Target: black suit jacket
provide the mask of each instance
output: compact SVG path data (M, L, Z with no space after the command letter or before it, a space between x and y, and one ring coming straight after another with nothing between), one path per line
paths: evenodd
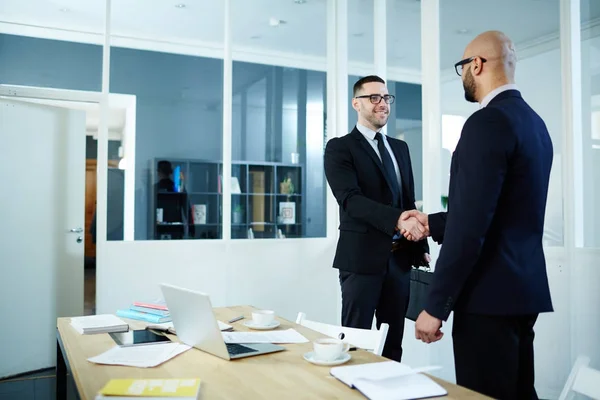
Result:
M324 163L327 180L339 205L340 219L340 234L333 266L344 271L368 274L382 273L386 268L390 254L395 228L403 209L392 206L392 192L385 179L382 164L378 156L362 134L355 127L352 132L345 136L329 140L325 149ZM403 141L388 137L386 138L395 156L401 174L403 198L402 203L405 209L415 209L414 181L408 146ZM412 258L422 259L425 252L429 252L427 240L416 243L405 242L405 248L393 253L401 265L406 263L405 252L409 252ZM400 257L400 252L404 252L404 257Z
M534 314L553 310L547 276L542 240L549 179L553 156L553 147L545 123L523 99L517 89L500 92L485 108L476 111L466 122L452 159L448 205L448 212L429 215L431 237L439 243L443 243L431 286L426 311L439 319L446 320L452 309L476 314L499 315L513 315Z

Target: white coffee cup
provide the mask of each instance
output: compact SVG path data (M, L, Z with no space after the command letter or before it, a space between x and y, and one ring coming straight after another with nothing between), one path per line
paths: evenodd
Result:
M268 310L260 310L252 312L252 321L255 325L260 326L268 326L272 324L274 320L275 316L274 311Z
M322 361L333 361L337 359L344 353L348 351L350 347L348 343L345 343L338 339L332 338L321 338L323 339L318 339L313 342L313 347L315 359Z

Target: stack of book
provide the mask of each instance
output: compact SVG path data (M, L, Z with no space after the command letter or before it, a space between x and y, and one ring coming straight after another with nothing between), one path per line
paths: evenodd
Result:
M71 324L74 329L81 334L113 333L114 332L125 332L129 330L129 325L119 318L110 314L103 314L101 315L94 315L71 318Z
M153 323L163 323L172 321L166 304L158 302L157 303L143 302L135 302L127 309L119 309L116 314L121 317Z

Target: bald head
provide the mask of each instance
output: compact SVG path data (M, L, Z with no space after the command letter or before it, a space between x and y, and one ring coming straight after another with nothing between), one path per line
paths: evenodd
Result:
M479 35L469 43L465 50L464 58L478 56L486 59L487 68L494 78L501 79L505 78L511 82L514 81L514 75L516 63L516 55L513 42L503 33L499 31L488 31Z
M479 35L468 44L463 55L463 59L468 59L473 58L464 71L463 75L463 85L465 89L465 95L468 101L480 101L488 93L498 87L507 84L514 83L516 60L516 55L513 42L503 33L499 31L488 31Z

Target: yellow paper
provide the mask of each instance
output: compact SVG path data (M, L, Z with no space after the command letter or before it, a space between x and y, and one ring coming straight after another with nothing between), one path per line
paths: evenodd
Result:
M200 379L111 379L100 392L103 396L119 396L142 397L187 397L196 398L200 384Z

